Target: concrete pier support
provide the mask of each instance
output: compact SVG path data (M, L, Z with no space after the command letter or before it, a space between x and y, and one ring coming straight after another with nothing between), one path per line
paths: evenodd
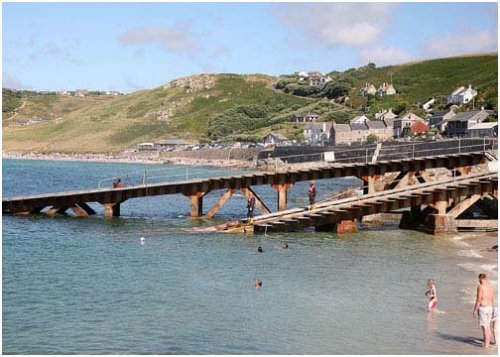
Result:
M356 222L356 220L341 220L340 222L336 224L335 228L335 232L339 234L348 233L354 233L358 232L358 226Z
M272 185L273 189L277 190L278 194L277 199L277 205L278 211L286 210L287 208L287 192L292 186L292 184L279 184L277 185Z
M424 222L424 215L421 209L420 205L416 206L410 207L410 211L403 212L399 226L400 229L414 230L421 226Z
M191 202L191 206L190 215L192 217L201 217L203 214L203 193L198 193L196 194L187 196Z
M118 203L105 203L103 204L104 210L104 214L105 218L109 218L116 217L120 216L120 202L116 202Z
M422 230L427 233L435 235L446 234L450 234L457 233L457 225L454 217L449 215L443 214L430 214L426 217L423 227L422 225Z

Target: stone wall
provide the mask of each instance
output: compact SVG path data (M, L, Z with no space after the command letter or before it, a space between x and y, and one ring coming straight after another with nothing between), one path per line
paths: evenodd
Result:
M234 148L232 149L208 149L192 151L160 152L159 157L166 159L181 158L186 159L209 160L232 160L251 161L255 160L259 153L263 149L259 148Z

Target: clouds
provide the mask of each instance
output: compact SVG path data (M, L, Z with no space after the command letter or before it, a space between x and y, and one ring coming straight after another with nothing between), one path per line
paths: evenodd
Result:
M162 49L177 54L192 54L200 50L201 46L199 39L190 29L190 22L185 22L170 26L148 26L130 30L121 35L120 41L124 46L132 45L157 44Z
M414 59L412 54L402 49L393 47L383 46L378 47L374 47L367 49L361 50L359 55L361 62L365 64L371 62L375 63L378 65L388 65L404 63Z
M431 37L425 44L423 47L423 57L446 57L473 53L492 52L497 51L497 38L493 33L486 30L470 30L457 33L440 35Z
M389 24L396 5L388 3L317 3L313 4L292 4L279 6L277 16L289 27L300 30L306 37L324 46L333 47L339 46L360 47L371 43L379 37Z

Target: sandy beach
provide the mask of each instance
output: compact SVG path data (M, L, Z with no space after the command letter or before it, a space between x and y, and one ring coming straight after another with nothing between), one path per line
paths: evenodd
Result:
M128 152L112 154L96 153L67 154L65 153L44 153L2 152L2 159L38 160L63 161L86 162L121 163L161 164L197 166L229 167L236 168L249 168L256 169L254 162L238 160L206 160L197 158L195 159L180 157L163 157L158 152L148 153Z

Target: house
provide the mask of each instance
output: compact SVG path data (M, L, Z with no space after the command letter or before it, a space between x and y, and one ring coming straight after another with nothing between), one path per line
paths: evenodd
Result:
M412 127L415 122L421 122L425 124L423 119L412 113L409 112L398 118L394 119L394 136L401 137L409 135L412 131Z
M468 129L467 136L472 138L483 137L497 137L498 135L498 122L482 122L484 123L479 123L474 125Z
M398 116L392 112L392 108L388 108L390 109L382 110L381 110L375 114L375 119L379 120L390 119L394 119Z
M365 83L364 87L362 87L359 93L359 95L365 97L363 96L374 95L377 93L377 89L376 88L373 84L369 83Z
M327 83L332 80L330 76L326 76L322 73L317 71L305 72L307 71L303 71L298 73L299 79L299 81L308 81L310 86L321 87L322 87Z
M295 123L302 122L314 122L320 120L321 118L318 114L311 112L307 112L309 113L299 115L295 115L295 114L290 117L289 117L288 121L291 122L297 122Z
M436 128L441 132L445 131L448 121L453 118L456 114L453 108L450 108L450 110L446 111L435 112L434 114L427 119L428 120L428 124L430 128Z
M482 109L480 110L470 111L459 113L449 120L445 131L445 136L454 136L463 137L467 136L468 130L473 126L484 121L490 114L488 111Z
M448 96L447 101L448 104L452 103L459 104L465 104L469 102L476 96L478 92L469 84L467 88L463 86L459 87Z
M435 102L435 100L436 99L432 98L430 99L422 105L422 107L426 112L430 112Z
M172 139L163 140L155 142L154 145L156 149L161 151L163 150L167 150L170 148L184 148L191 144L190 143L182 139L176 138L170 138Z
M145 142L147 143L142 143L137 145L137 150L140 151L151 151L156 150L155 147L154 143L150 142Z
M263 143L266 145L276 145L278 146L283 144L287 142L289 140L285 136L279 133L271 132L270 134L266 135L263 139Z
M84 97L89 95L89 91L85 89L78 89L76 90L74 95L77 97Z
M353 133L349 124L338 124L334 122L331 128L330 142L332 146L345 145L351 145L351 143L360 141L356 132Z
M304 137L305 141L313 145L327 145L330 141L331 132L331 128L332 124L325 122L320 122L318 123L311 123L307 124L304 128Z
M370 120L364 115L360 115L362 116L358 116L350 120L350 124L363 124Z
M388 83L390 84L383 83L378 89L377 92L378 95L382 96L395 95L396 93L396 91L392 84Z
M368 126L369 134L373 134L377 136L379 140L384 141L392 139L393 135L393 127L392 125L388 125L384 120L373 120L371 121L367 121L366 124Z

